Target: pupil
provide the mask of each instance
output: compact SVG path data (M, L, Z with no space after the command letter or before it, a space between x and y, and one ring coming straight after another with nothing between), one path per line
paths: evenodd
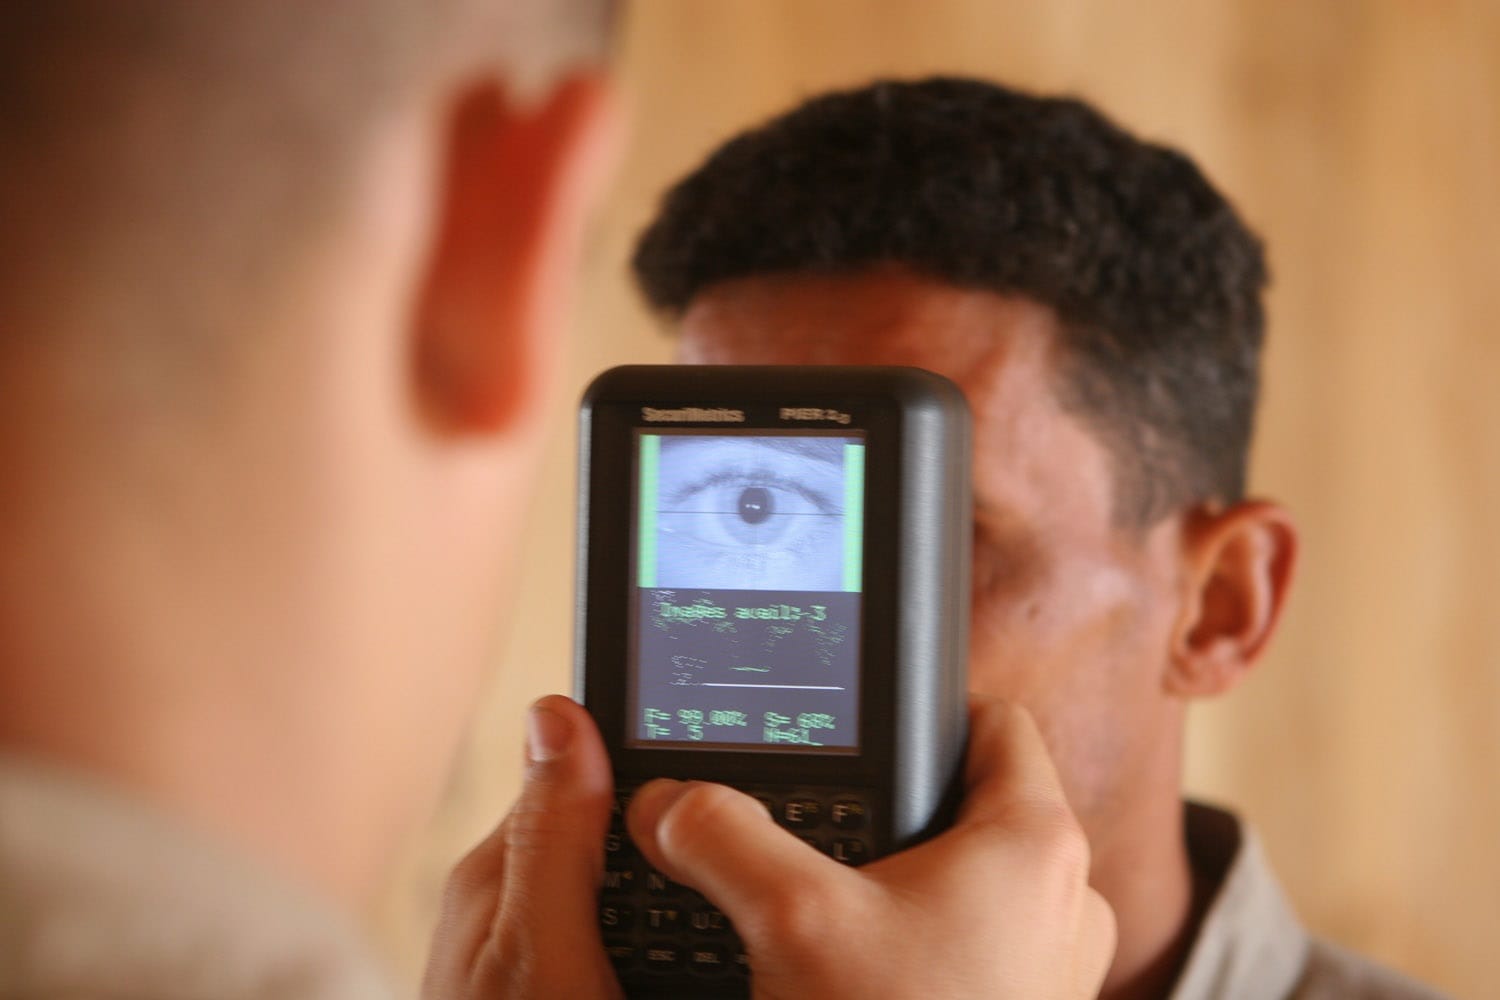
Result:
M773 501L769 491L762 487L747 487L741 493L738 502L738 513L742 520L751 525L759 525L769 518L773 511Z

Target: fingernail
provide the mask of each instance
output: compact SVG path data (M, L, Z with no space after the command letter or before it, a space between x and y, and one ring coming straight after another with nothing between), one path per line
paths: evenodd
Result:
M537 763L553 760L566 752L573 736L573 725L560 714L534 704L527 715L527 753L530 760Z

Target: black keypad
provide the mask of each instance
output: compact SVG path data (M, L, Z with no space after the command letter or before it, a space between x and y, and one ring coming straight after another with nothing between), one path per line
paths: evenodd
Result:
M834 800L831 806L829 817L832 825L839 830L848 831L862 830L866 828L868 816L865 803L858 799L844 797Z
M730 924L726 915L710 904L704 903L693 909L689 916L689 927L695 934L716 937L727 935L731 929Z
M671 904L648 906L643 912L643 924L647 931L653 934L672 933L678 931L684 922L683 910L678 906Z
M822 816L822 806L818 799L805 796L797 796L788 799L781 805L779 822L788 829L797 830L813 830L819 827Z
M661 872L651 869L646 872L645 879L646 889L649 895L658 897L665 896L675 896L687 891L686 887L670 880Z
M629 994L681 983L689 996L695 981L706 996L743 995L749 972L749 960L727 916L693 890L672 881L648 865L623 830L623 805L630 793L622 791L605 845L605 870L599 910L599 921L607 952ZM747 789L779 824L815 849L843 863L857 866L871 859L874 851L872 805L868 798L844 789L797 788L779 791Z
M645 965L650 971L663 972L676 970L681 964L683 955L683 948L677 942L656 940L647 944L644 949Z
M617 971L623 973L633 970L638 956L638 950L634 945L626 943L606 943L605 948L606 952Z
M688 965L693 972L712 977L723 976L733 971L732 957L730 949L721 944L709 943L693 943L688 950Z
M864 863L868 858L868 846L863 840L847 837L839 837L834 840L830 854L835 859L842 863L856 866Z
M623 932L632 930L634 926L634 910L628 905L610 905L606 898L606 903L600 906L600 925L605 933Z
M603 891L607 894L621 893L625 894L632 893L636 886L638 873L635 868L627 865L606 866L602 883Z

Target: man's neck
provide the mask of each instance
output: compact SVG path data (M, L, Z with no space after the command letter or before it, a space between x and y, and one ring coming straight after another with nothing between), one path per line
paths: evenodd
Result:
M1103 1000L1164 1000L1169 996L1189 955L1207 898L1196 889L1185 841L1181 803L1175 794L1152 797L1160 804L1148 812L1133 810L1130 823L1114 826L1107 835L1094 838L1095 856L1092 883L1113 908L1119 930L1116 956L1099 997Z
M345 779L368 768L341 721L350 711L343 689L294 664L321 662L302 647L301 615L282 613L286 606L313 606L291 584L300 574L275 572L283 552L300 544L277 521L208 517L232 508L214 495L241 497L240 509L277 512L287 509L279 495L268 501L242 486L254 476L274 483L279 478L249 463L241 481L229 478L231 463L214 464L209 449L192 447L195 424L110 415L124 403L75 398L60 365L36 366L30 383L0 364L0 512L6 528L0 539L0 752L87 776L284 873L348 907L364 901L383 856L369 835L369 786ZM113 435L90 432L89 425L113 418L119 425Z
M339 868L336 848L323 841L358 842L341 826L342 815L354 812L324 772L314 769L315 755L304 751L307 744L282 732L280 738L267 738L252 722L194 701L194 692L166 691L149 698L136 689L107 688L108 678L91 673L92 690L76 683L77 695L55 689L21 692L35 697L10 699L0 714L0 753L72 774L128 798L155 813L269 867L346 908L363 901L366 884L362 867ZM0 683L0 697L15 687ZM355 852L348 852L355 862L365 860Z

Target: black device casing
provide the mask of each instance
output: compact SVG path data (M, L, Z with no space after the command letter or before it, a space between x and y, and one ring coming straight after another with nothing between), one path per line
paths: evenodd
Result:
M624 366L601 373L585 392L580 411L575 689L599 725L613 764L617 787L630 787L655 777L706 780L744 787L857 788L874 803L873 857L913 845L947 825L958 796L967 731L966 685L972 532L969 410L959 389L941 376L915 368L834 366ZM747 419L733 429L861 430L865 434L866 463L859 753L821 754L755 747L698 749L627 747L628 681L633 612L634 436L637 429L659 428L642 417L643 408L741 409ZM697 981L680 975L622 977L631 997L745 996L745 986ZM849 422L781 419L783 408L844 416ZM722 423L673 421L672 429L723 430Z

